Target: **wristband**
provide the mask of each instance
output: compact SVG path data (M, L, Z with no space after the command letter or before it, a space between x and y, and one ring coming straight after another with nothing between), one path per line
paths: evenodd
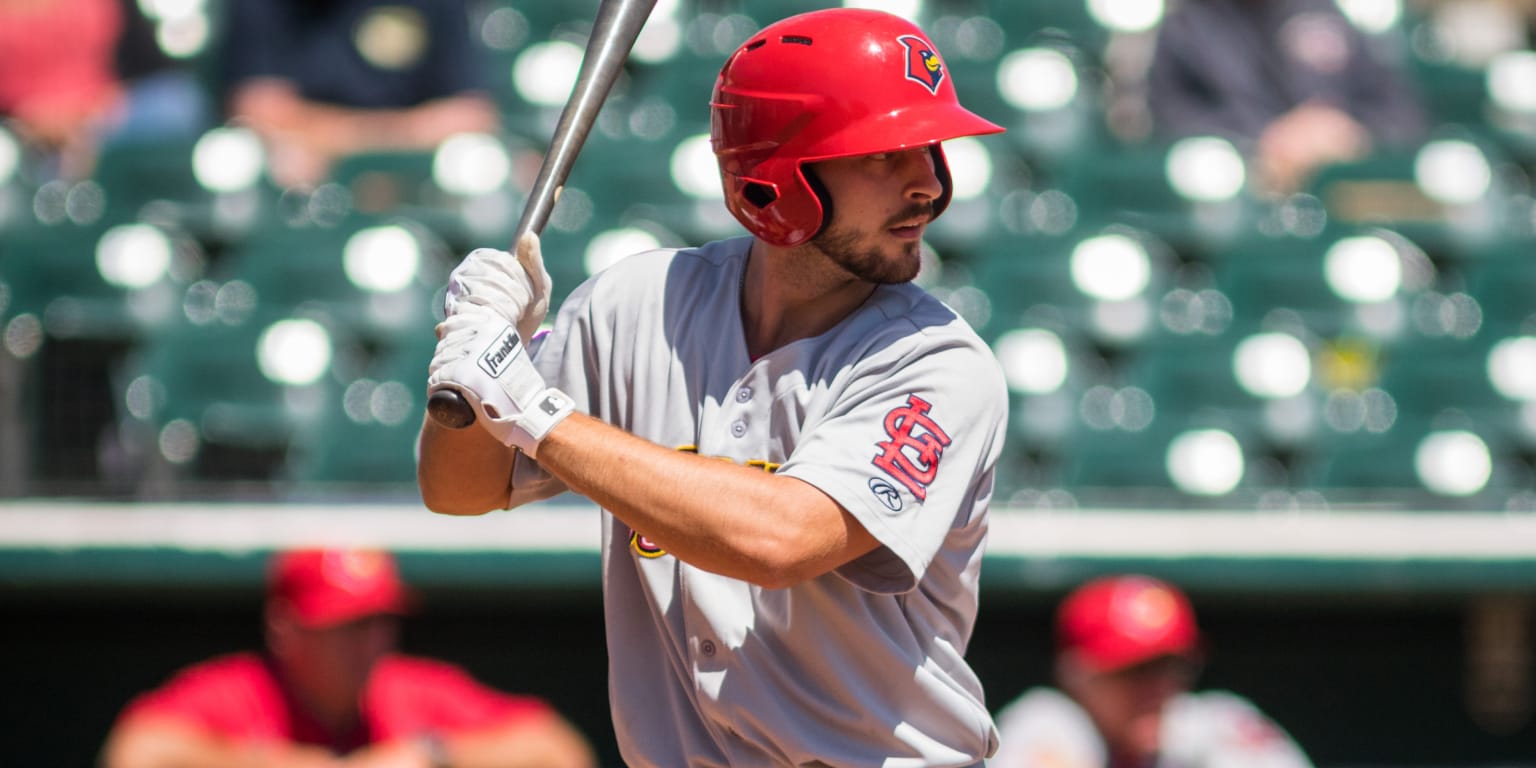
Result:
M517 416L510 433L511 443L529 457L536 459L537 446L559 422L565 419L574 409L574 401L559 389L549 387L539 392L534 401Z

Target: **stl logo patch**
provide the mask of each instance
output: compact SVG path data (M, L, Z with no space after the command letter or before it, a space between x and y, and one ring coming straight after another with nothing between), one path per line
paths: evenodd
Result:
M894 408L886 414L882 423L889 439L875 443L880 452L871 462L910 491L918 500L925 500L927 488L935 478L943 451L953 440L928 414L931 404L914 395L909 395L906 405Z
M945 68L937 52L930 43L917 35L903 35L897 39L907 48L906 67L906 78L921 84L932 94L936 93L945 76Z

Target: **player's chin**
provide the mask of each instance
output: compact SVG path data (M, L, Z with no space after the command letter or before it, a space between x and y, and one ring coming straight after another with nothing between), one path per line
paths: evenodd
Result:
M895 259L889 259L883 262L880 269L874 274L867 277L870 282L882 284L897 284L910 282L915 279L920 271L921 265L920 249L914 248L909 252L904 249Z

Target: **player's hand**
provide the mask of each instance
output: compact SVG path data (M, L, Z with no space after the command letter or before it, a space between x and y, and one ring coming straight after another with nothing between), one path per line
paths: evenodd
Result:
M537 445L553 427L573 410L572 400L559 390L548 387L534 366L516 330L501 314L473 305L466 305L443 321L437 328L439 342L429 366L428 388L430 393L446 387L458 391L475 411L476 423L505 445L515 446L531 457L535 456Z
M547 314L552 282L544 265L538 236L530 231L522 236L516 246L516 253L484 248L474 250L450 273L445 301L446 314L452 316L470 306L488 308L498 314L509 324L515 327L524 344L529 343Z

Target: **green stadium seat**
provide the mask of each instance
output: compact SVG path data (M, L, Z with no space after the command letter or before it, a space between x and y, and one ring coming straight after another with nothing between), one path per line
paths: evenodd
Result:
M351 341L329 328L330 349L326 356L312 357L290 350L268 359L267 363L325 365L315 380L304 383L281 383L268 377L258 356L263 333L286 315L275 312L258 312L243 322L232 325L217 321L200 325L186 320L161 332L127 361L117 390L128 433L136 436L143 454L154 458L150 464L174 476L177 482L217 479L276 480L295 433L320 420L339 392L336 370L347 368L356 351Z
M1499 427L1453 411L1429 420L1402 418L1389 430L1381 433L1360 432L1336 437L1326 451L1319 451L1302 470L1307 482L1337 501L1337 506L1360 505L1373 508L1500 510L1513 492L1536 490L1536 473L1519 447L1503 436ZM1431 433L1471 433L1486 446L1486 457L1463 463L1444 458L1427 462L1429 470L1452 490L1431 491L1418 469L1423 442Z
M1481 197L1463 202L1459 196L1468 192L1457 188L1480 173L1475 167L1441 171L1447 176L1437 181L1426 181L1435 186L1425 189L1416 174L1422 147L1383 150L1359 160L1323 166L1314 174L1305 191L1321 200L1332 224L1347 226L1386 226L1411 239L1435 259L1458 262L1472 257L1496 238L1498 229L1509 224L1501 219L1508 215L1509 192L1497 169L1508 160L1504 151L1485 136L1457 129L1442 130L1430 141L1464 142L1482 152L1489 187Z
M1251 231L1262 208L1259 202L1241 191L1235 197L1216 202L1192 201L1176 190L1170 181L1167 168L1169 146L1154 142L1134 145L1107 142L1083 154L1060 172L1058 186L1078 203L1080 218L1086 221L1116 221L1159 236L1180 253L1200 252L1225 247L1244 233Z
M974 267L974 284L982 288L993 304L990 319L981 330L992 337L1010 328L1032 325L1042 317L1084 335L1109 348L1131 348L1158 332L1157 304L1172 279L1169 253L1157 239L1132 228L1112 225L1100 228L1079 227L1058 235L1018 235L998 230L989 244L978 245L973 252L982 258ZM1147 255L1147 284L1133 299L1120 302L1102 301L1084 292L1073 276L1073 252L1083 241L1102 236L1123 236L1142 244ZM1130 332L1119 332L1114 318L1140 317L1139 327Z
M1216 285L1231 301L1236 322L1255 329L1271 314L1283 312L1295 318L1308 331L1325 337L1363 333L1356 304L1336 294L1328 284L1325 266L1328 249L1341 238L1357 232L1330 230L1317 237L1269 236L1255 232L1212 254L1213 274Z
M255 292L258 305L268 311L290 312L299 310L330 318L343 329L377 347L397 346L401 337L434 325L440 313L441 293L449 266L444 246L429 229L402 217L352 216L336 227L271 228L247 239L226 256L220 279L245 281ZM374 290L355 284L347 269L345 253L352 238L385 228L392 236L419 248L415 273L402 284Z
M1468 292L1481 306L1484 323L1497 332L1509 332L1523 327L1527 332L1536 331L1536 257L1536 241L1526 238L1509 240L1497 253L1493 253L1469 268L1466 274Z
M77 225L68 222L52 226L36 224L10 232L0 241L0 281L6 285L9 300L0 311L0 319L29 313L39 317L48 336L59 338L83 338L131 341L152 332L179 314L182 290L199 267L185 259L193 245L174 233L144 225L132 225L133 231L156 240L168 250L155 252L164 260L133 258L145 254L143 242L123 240L122 262L128 275L113 273L131 283L109 282L98 265L97 244L112 232L124 232L100 223ZM150 272L137 272L129 261L141 265ZM157 262L164 271L152 273Z
M137 219L152 202L170 208L157 214L161 218L172 218L179 221L201 221L207 218L212 195L197 179L193 171L193 140L178 139L105 145L97 161L92 178L102 187L106 200L105 220L119 221Z
M320 419L299 432L289 458L286 478L307 488L339 490L349 493L400 494L403 490L415 494L416 443L424 412L427 369L436 343L430 328L423 328L400 347L378 360L333 394L335 399L327 405Z

